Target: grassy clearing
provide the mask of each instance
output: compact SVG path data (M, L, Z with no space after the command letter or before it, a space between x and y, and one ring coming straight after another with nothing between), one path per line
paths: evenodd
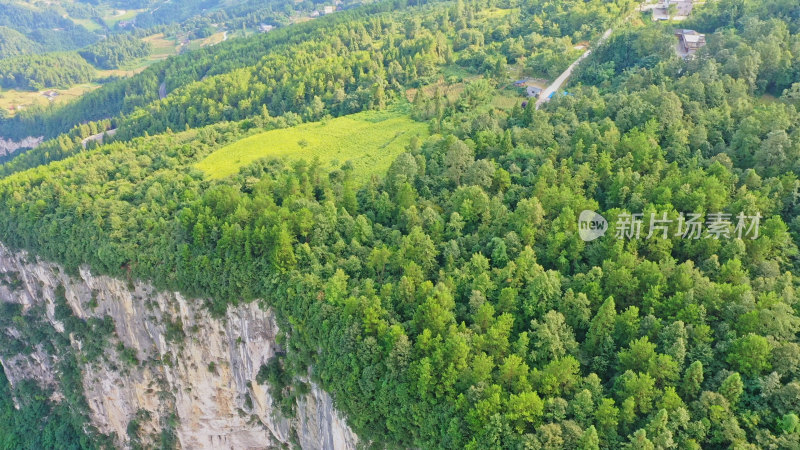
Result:
M291 18L290 19L290 23L294 24L297 23L301 23L313 20L313 18L306 16L295 16Z
M780 99L768 93L764 93L760 98L760 100L763 104L767 104L780 103L781 101Z
M496 108L506 110L510 110L516 105L520 104L525 101L531 101L521 93L510 90L504 90L492 97L491 105Z
M129 68L111 69L105 69L97 71L97 78L100 79L111 77L129 77L141 72L153 61L143 59L138 61L133 65Z
M129 77L141 72L148 67L156 62L164 60L171 56L178 54L179 47L175 39L165 37L163 33L160 33L145 37L141 40L150 43L152 47L152 51L150 55L144 58L139 58L128 63L119 69L103 70L99 70L98 77L102 78L110 76Z
M88 31L95 32L99 31L103 29L100 24L95 21L91 19L83 19L68 17L74 24L80 25L87 29Z
M182 51L195 50L222 42L225 38L225 31L220 31L208 37L189 41L185 46L178 43L183 40L186 36L179 36L179 38L171 37L167 37L162 33L156 34L143 38L143 41L148 42L152 45L153 51L149 57L139 62L138 67L145 67L155 61L159 61L167 58L170 56L176 55ZM228 37L233 37L230 33Z
M446 78L467 79L471 79L478 78L481 76L475 74L475 73L457 65L453 64L450 64L442 67L442 75Z
M102 18L106 24L108 28L113 28L118 22L122 21L126 21L134 19L139 13L145 11L143 8L139 10L116 10L112 11L107 15Z
M176 40L165 37L163 33L159 33L143 38L143 41L150 43L153 49L150 58L157 59L164 59L172 55L177 54L177 45Z
M2 89L0 92L0 108L12 115L16 112L17 107L28 108L35 105L46 105L51 101L42 94L46 91L25 91L9 89ZM68 89L54 89L59 95L52 101L55 103L64 103L75 99L86 93L99 87L100 85L96 83L86 83L73 86Z
M371 175L384 172L396 156L403 152L413 136L427 136L427 124L412 120L400 106L383 111L368 111L319 122L308 123L285 129L273 130L248 137L220 149L210 155L196 165L210 178L217 179L236 174L240 168L262 158L284 158L290 160L306 159L310 161L316 158L325 166L336 167L350 160L360 181L367 181Z
M225 31L220 31L222 32L215 33L206 38L191 40L188 45L189 50L195 50L203 47L217 44L221 42L225 39Z
M443 97L452 102L458 99L466 85L462 82L449 84L443 79L441 79L435 83L421 87L425 97L430 98L434 96L437 88ZM417 88L411 88L406 90L405 95L409 102L413 102L414 99L418 90Z
M478 18L483 19L492 19L503 18L512 13L518 11L518 8L508 9L492 8L481 10L478 14Z

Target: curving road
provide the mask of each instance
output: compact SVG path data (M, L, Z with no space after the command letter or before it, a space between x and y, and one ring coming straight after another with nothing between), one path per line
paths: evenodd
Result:
M539 109L541 105L549 101L551 94L559 90L571 75L575 68L592 53L592 48L588 49L545 89L540 94L536 103L536 109ZM594 46L601 46L611 35L614 29L610 28L604 32L604 33Z
M86 150L87 144L91 141L95 141L102 145L105 134L109 137L113 137L116 133L118 129L109 129L97 134L88 137L82 140L82 147Z

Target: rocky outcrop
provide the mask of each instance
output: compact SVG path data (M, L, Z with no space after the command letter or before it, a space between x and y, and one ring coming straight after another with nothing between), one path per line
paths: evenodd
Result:
M31 149L36 147L43 142L43 137L27 137L18 142L11 140L6 140L0 137L0 157L10 155L21 149Z
M82 366L84 390L92 422L101 432L116 436L120 446L129 446L128 425L136 418L139 437L158 436L166 420L172 419L179 444L184 448L245 449L270 448L293 443L305 448L347 449L356 447L357 438L333 406L331 397L312 382L308 393L297 398L294 417L283 419L273 406L268 386L256 381L259 369L281 349L275 341L278 330L273 312L254 303L230 307L223 319L211 317L200 300L183 298L179 293L159 292L144 283L133 283L94 274L83 268L78 276L70 276L58 265L35 260L25 253L12 253L0 244L0 273L19 280L12 286L0 284L0 301L23 304L26 308L44 304L48 323L63 331L54 314L57 295L63 295L75 316L82 318L110 316L116 330L105 357ZM42 386L55 387L54 356L37 351L23 357L7 358L2 363L12 384L23 378L35 378ZM72 348L79 353L82 343L73 339Z

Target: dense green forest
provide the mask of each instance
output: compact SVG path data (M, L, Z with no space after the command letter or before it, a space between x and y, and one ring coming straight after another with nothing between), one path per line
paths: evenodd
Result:
M137 25L143 27L150 27L175 22L181 22L196 16L199 11L210 9L222 9L225 2L218 0L189 0L180 2L163 2L155 13L151 11L137 17Z
M40 90L46 88L68 88L72 85L91 81L95 75L95 69L82 58L73 53L49 53L41 55L23 55L6 59L0 61L0 87L28 90Z
M85 152L75 141L90 130L80 128L8 163L0 184L0 241L61 263L73 272L86 263L99 273L144 280L203 299L221 316L229 305L259 299L276 309L289 351L263 368L264 379L288 383L286 374L309 373L329 391L360 438L378 445L427 448L800 448L800 301L797 296L800 133L800 21L797 5L785 1L725 0L702 7L688 24L707 33L708 46L687 61L674 56L672 28L647 21L625 25L583 65L569 91L537 111L532 102L506 110L493 105L495 87L509 82L505 66L523 55L540 64L565 43L594 38L629 11L631 3L577 2L446 2L421 5L380 4L173 59L67 106L4 123L4 132L27 122L55 135L100 114L79 109L111 98L118 140ZM385 174L359 186L348 163L331 168L312 161L262 160L221 181L212 181L193 165L214 151L251 133L398 102L409 87L433 86L455 69L468 73L450 80L463 88L454 99L436 89L416 91L413 116L430 124L431 137L414 141ZM680 213L761 215L759 237L616 239L619 213L643 213L646 231L653 212L677 221ZM582 210L595 210L610 220L607 235L589 243L579 239L577 217ZM157 86L165 78L171 95L157 101ZM73 323L79 333L101 325Z
M89 45L97 40L98 36L68 19L62 17L54 11L47 9L35 10L4 0L0 4L0 27L7 27L15 30L48 51L62 51L71 50Z
M152 45L133 36L129 35L116 35L94 44L78 52L85 60L99 68L104 69L115 69L135 59L148 56L152 50Z
M256 27L261 23L287 19L292 15L310 12L321 5L332 3L319 0L310 0L289 2L254 0L239 0L234 2L221 0L189 0L180 2L165 1L160 3L149 2L150 11L137 16L137 26L150 28L156 26L179 22L199 31L204 25L224 23L234 30L244 26ZM345 5L353 6L363 2L348 0Z
M15 30L4 26L0 26L0 59L11 57L23 54L37 53L39 49L39 46L22 34Z
M0 25L13 28L23 32L28 32L42 28L64 28L74 25L68 20L61 17L56 13L52 11L42 11L34 10L8 1L4 1L0 3Z

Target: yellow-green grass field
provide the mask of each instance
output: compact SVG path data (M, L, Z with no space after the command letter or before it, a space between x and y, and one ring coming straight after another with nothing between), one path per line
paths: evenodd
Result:
M89 31L94 32L99 31L103 28L95 20L89 19L83 19L68 17L72 22L85 28Z
M153 50L150 56L144 60L138 61L136 67L146 67L156 61L162 60L174 55L179 54L181 50L194 50L207 46L217 44L221 42L225 39L225 31L220 31L208 37L189 41L185 49L178 42L184 38L167 37L162 33L155 34L144 38L142 40L151 44ZM229 33L229 37L233 36Z
M487 9L479 10L478 17L482 19L488 19L503 18L512 13L512 12L516 12L519 8L510 9L491 8Z
M438 88L441 96L451 102L456 101L464 90L465 86L463 82L448 84L443 78L434 83L421 87L425 97L430 98L434 96L437 88ZM405 93L405 98L412 103L418 90L417 88L408 88Z
M493 107L505 110L510 110L515 106L529 100L527 97L517 90L510 89L506 89L493 96L490 103Z
M289 128L272 130L245 138L215 151L195 166L212 178L223 178L237 173L240 168L262 158L281 158L289 160L303 159L310 161L318 158L324 166L337 167L347 161L351 161L360 182L366 181L374 174L383 174L395 157L403 152L413 136L425 137L428 133L428 125L413 120L396 107L385 111L368 111L319 122L308 123Z
M40 91L31 91L8 89L0 89L0 109L4 110L11 115L15 114L17 108L27 108L36 105L45 105L51 101L42 94L50 89ZM98 88L100 85L96 83L77 84L68 89L52 89L59 94L52 100L56 103L61 103L73 100L88 92Z
M150 43L153 49L151 57L162 59L177 53L177 44L174 38L167 38L163 33L159 33L143 38L143 41Z
M146 10L142 9L137 10L115 10L111 11L101 19L106 23L107 27L112 28L120 21L125 21L134 19L137 15Z
M215 33L208 37L204 38L196 39L189 42L188 47L189 50L196 50L203 47L217 44L221 42L225 39L225 34L224 30L219 32Z

